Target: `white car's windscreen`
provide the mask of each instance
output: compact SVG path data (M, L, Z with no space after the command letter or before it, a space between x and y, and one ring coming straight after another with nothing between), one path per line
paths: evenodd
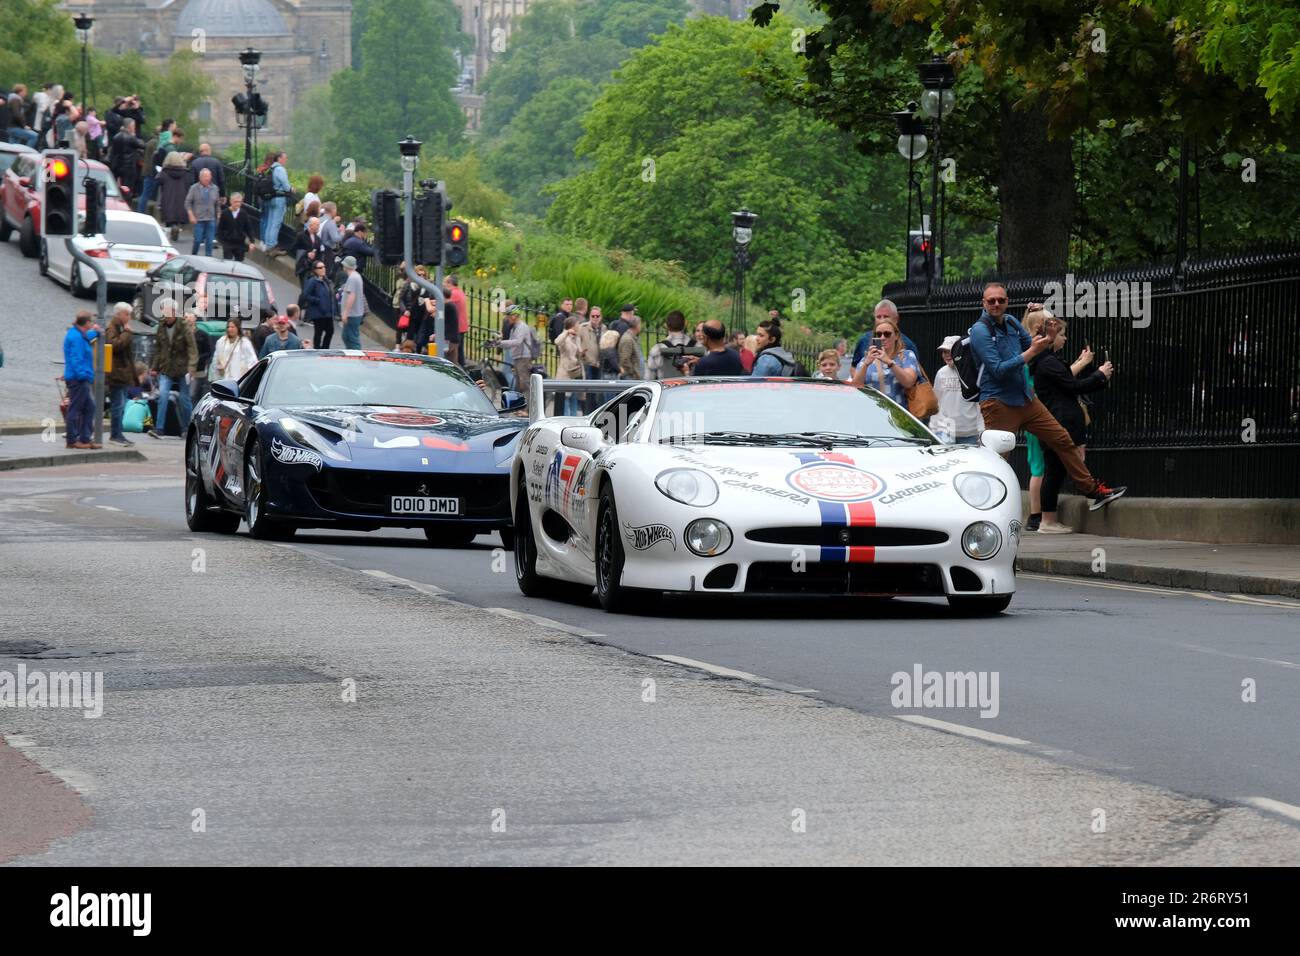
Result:
M934 439L907 413L877 393L834 383L733 382L677 385L663 389L653 428L651 441L718 441L763 443L764 439L793 439L799 436L829 434L877 440L888 439L932 443Z

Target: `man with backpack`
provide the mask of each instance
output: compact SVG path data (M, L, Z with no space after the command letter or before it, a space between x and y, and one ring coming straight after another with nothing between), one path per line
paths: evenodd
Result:
M686 318L682 312L675 310L665 315L666 338L652 346L647 361L649 376L653 381L677 377L682 374L671 360L666 359L664 353L666 349L672 349L678 346L687 346L695 344L693 336L685 331Z
M994 282L986 285L983 294L983 312L969 331L969 342L954 343L952 347L954 363L963 382L963 394L969 394L969 386L975 385L985 428L1016 432L1022 430L1034 435L1057 454L1077 489L1090 500L1090 510L1097 510L1124 494L1126 487L1111 487L1093 477L1086 467L1081 449L1031 390L1024 369L1031 360L1051 347L1051 337L1040 335L1032 337L1014 318L1006 314L1008 295L1004 285Z

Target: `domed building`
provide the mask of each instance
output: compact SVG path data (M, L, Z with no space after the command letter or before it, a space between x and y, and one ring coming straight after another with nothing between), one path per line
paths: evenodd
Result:
M112 54L136 50L146 59L160 65L176 52L194 51L200 68L214 80L213 99L200 111L207 126L206 138L218 151L244 138L231 102L231 97L246 90L238 52L250 46L262 52L258 85L270 108L266 127L257 133L260 146L287 140L289 121L298 97L311 88L326 82L333 73L350 65L352 0L74 0L64 5L69 11L82 12L94 18L92 44ZM144 104L150 122L163 118Z

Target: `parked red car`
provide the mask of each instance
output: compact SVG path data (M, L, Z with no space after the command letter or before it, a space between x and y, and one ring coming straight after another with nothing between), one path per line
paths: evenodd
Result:
M34 258L39 255L41 222L40 200L42 193L41 179L44 168L44 159L40 153L19 154L0 180L0 242L8 241L10 234L16 230L19 234L19 247L24 256ZM87 175L106 183L107 191L107 208L126 211L131 209L109 168L101 162L81 160L79 166L83 184ZM84 210L84 186L79 201L79 208Z

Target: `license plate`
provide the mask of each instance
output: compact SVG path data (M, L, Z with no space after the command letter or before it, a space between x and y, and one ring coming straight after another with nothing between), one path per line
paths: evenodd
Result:
M456 498L393 496L391 500L391 511L395 514L410 514L435 516L460 514L460 500Z
M128 261L126 264L128 268L133 269L146 271L151 268L151 264L144 261Z

